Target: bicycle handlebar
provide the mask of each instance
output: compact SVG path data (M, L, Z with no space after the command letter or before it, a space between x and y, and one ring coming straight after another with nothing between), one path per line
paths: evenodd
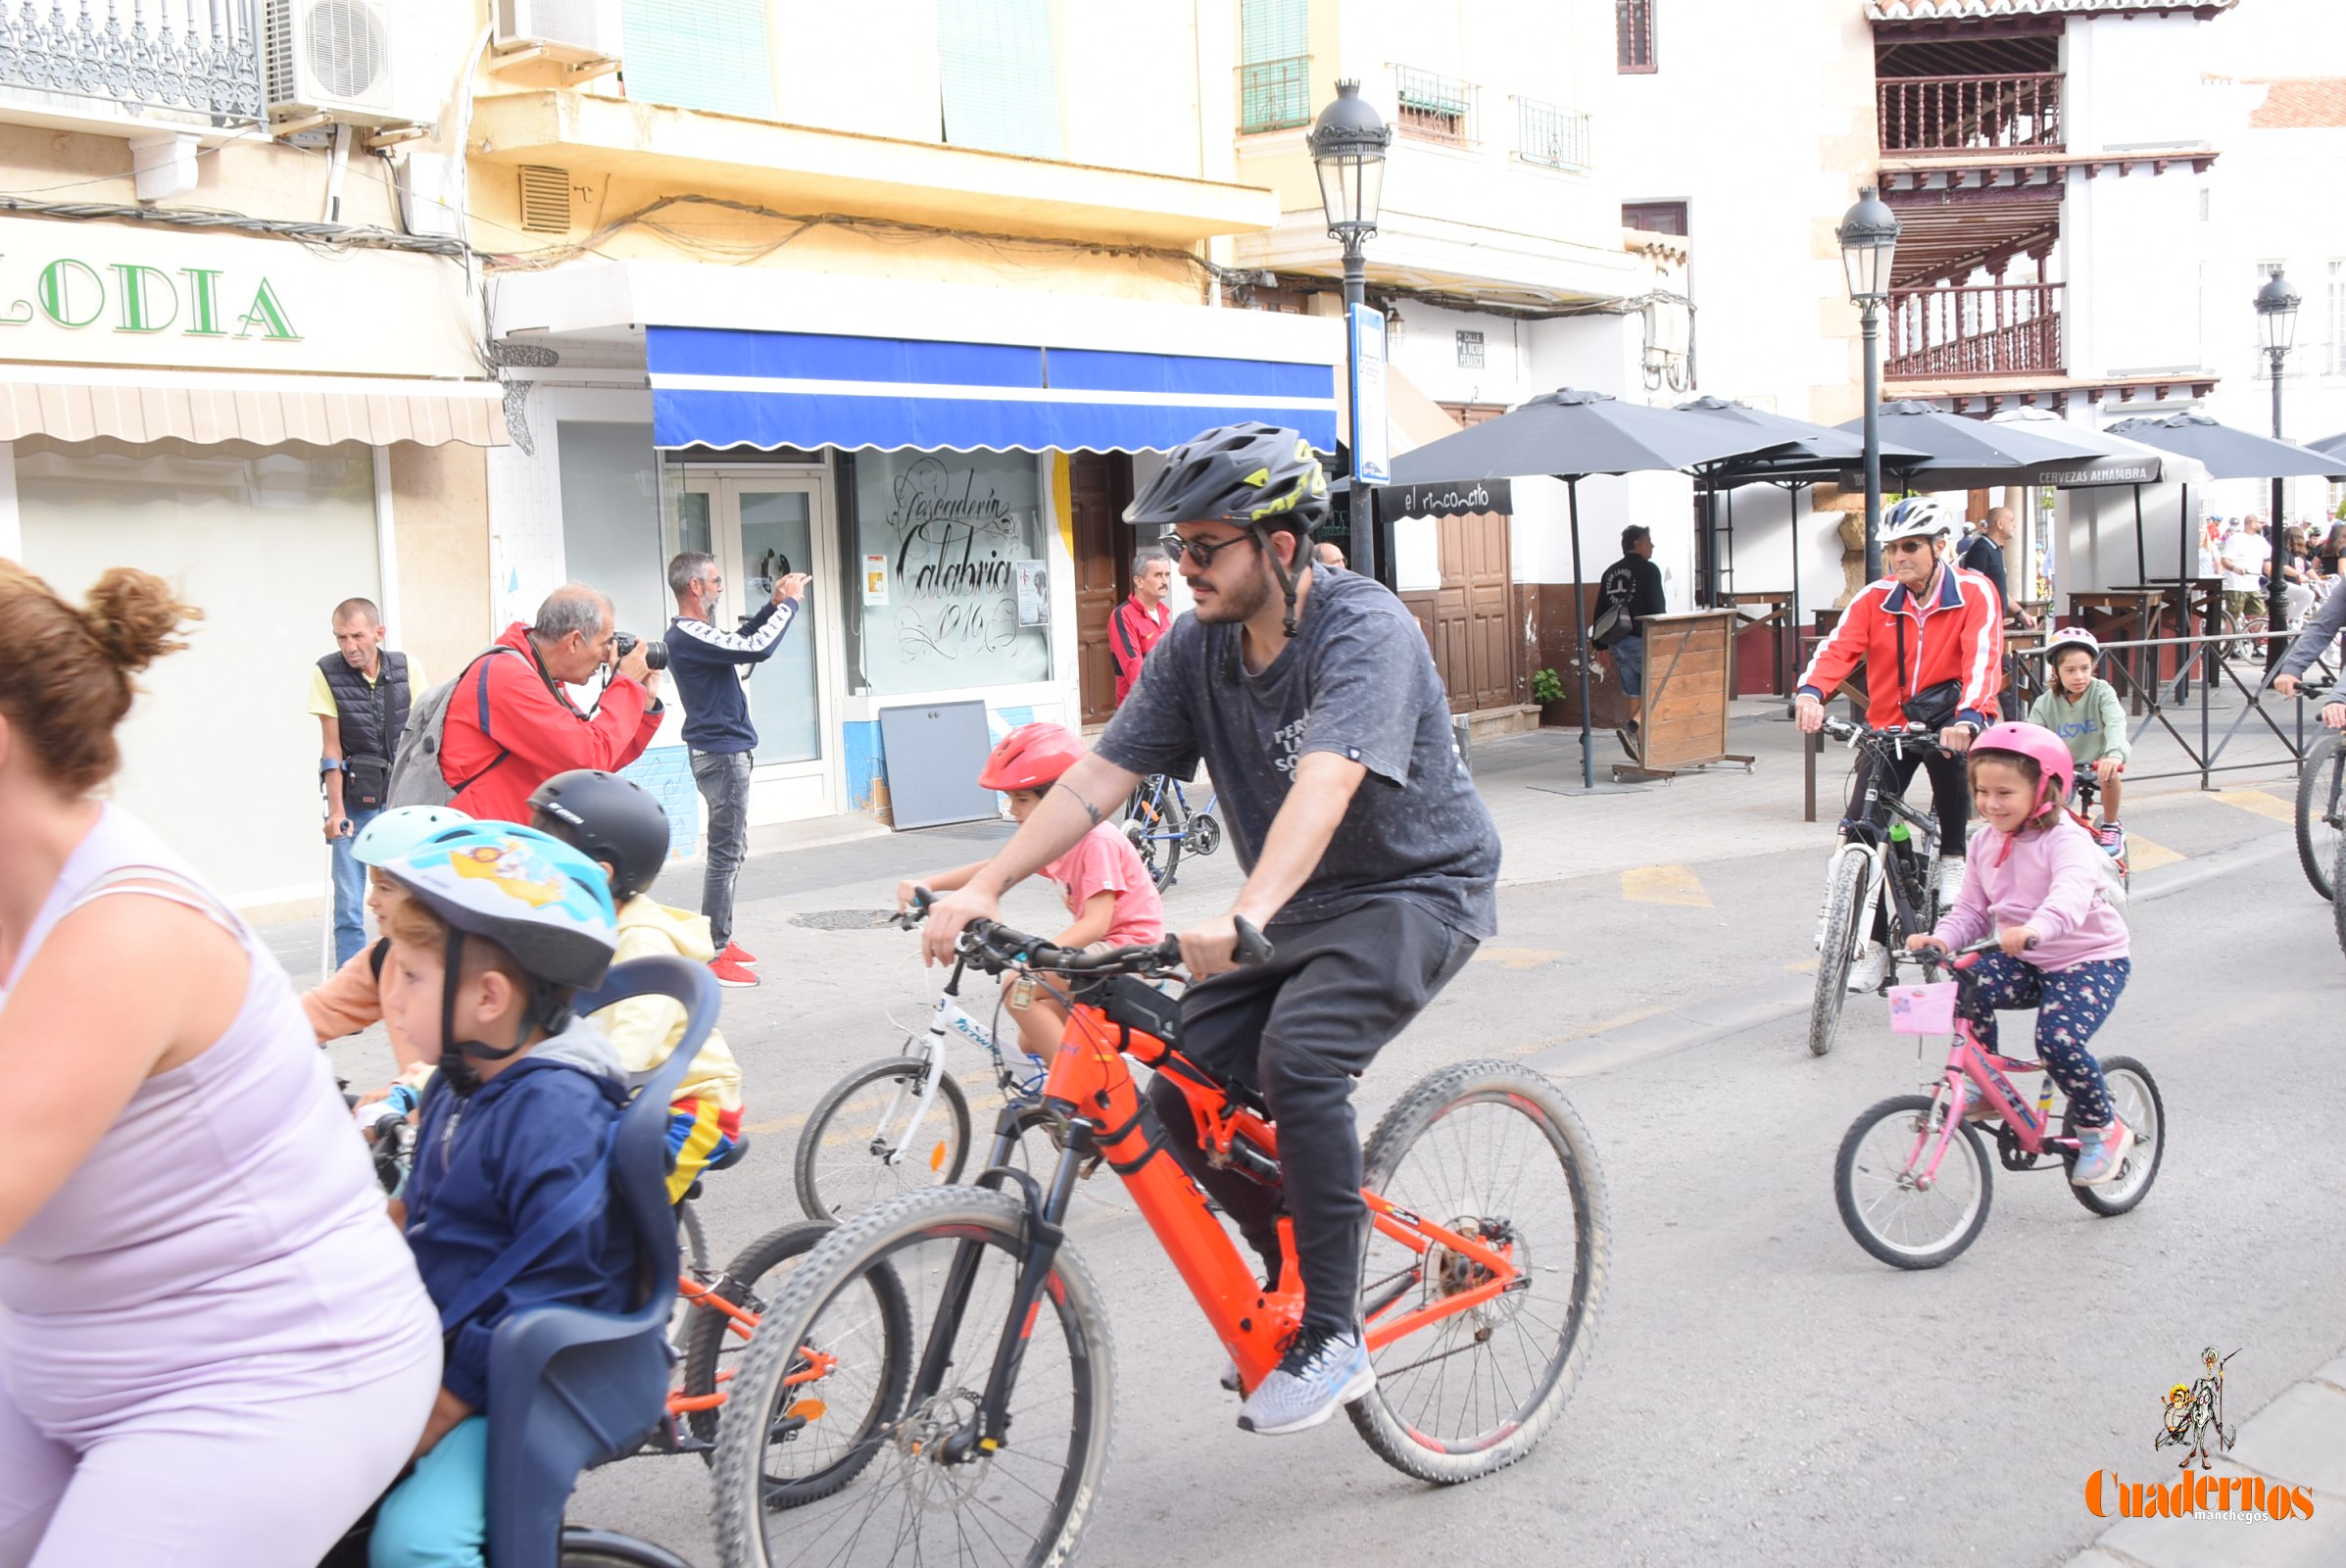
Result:
M1823 722L1820 732L1835 740L1855 745L1867 742L1880 742L1922 745L1943 750L1943 745L1938 739L1939 732L1917 725L1877 728L1850 720L1829 716Z
M1063 948L997 921L972 919L961 935L959 946L961 956L993 974L1012 965L1068 974L1147 973L1174 968L1183 962L1180 939L1169 935L1158 942L1092 951ZM1275 955L1275 946L1246 917L1234 917L1237 939L1235 961L1243 967L1269 962ZM893 922L907 930L922 921L937 899L927 888L914 891L913 906L892 917Z

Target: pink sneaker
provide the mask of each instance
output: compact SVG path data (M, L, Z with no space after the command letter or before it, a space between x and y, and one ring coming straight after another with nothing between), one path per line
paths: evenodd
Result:
M759 977L747 967L720 955L709 964L710 972L720 985L729 988L754 988L759 984Z

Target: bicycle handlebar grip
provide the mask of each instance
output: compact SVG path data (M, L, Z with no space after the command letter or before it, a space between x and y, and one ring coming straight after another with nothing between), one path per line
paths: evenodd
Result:
M1244 917L1233 916L1237 939L1234 956L1237 963L1243 965L1262 964L1271 961L1275 955L1275 948L1253 924Z

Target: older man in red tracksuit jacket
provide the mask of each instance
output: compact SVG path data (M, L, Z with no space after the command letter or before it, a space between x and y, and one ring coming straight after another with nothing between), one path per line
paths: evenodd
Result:
M1133 563L1133 592L1112 613L1109 631L1110 650L1116 672L1114 699L1119 708L1139 678L1148 654L1170 626L1172 615L1165 602L1172 575L1171 562L1160 549L1146 549L1137 554Z
M1952 520L1928 498L1911 498L1895 505L1884 514L1881 535L1886 576L1862 590L1818 649L1798 687L1797 716L1801 730L1813 734L1824 720L1824 702L1863 661L1868 694L1867 722L1876 727L1901 726L1922 715L1938 724L1943 751L1912 748L1895 766L1895 788L1902 793L1918 767L1929 770L1941 838L1940 902L1949 903L1961 883L1971 799L1962 753L1979 731L1994 722L2003 648L2002 607L1991 582L1982 574L1959 568L1943 555ZM1870 783L1870 761L1860 761L1843 828L1860 809Z
M664 710L658 693L659 673L648 670L641 646L618 662L592 716L574 706L563 684L583 684L611 662L614 628L611 601L591 588L572 583L555 591L539 609L535 625L514 622L493 647L466 668L447 708L440 760L443 779L457 792L450 805L478 818L528 823L528 798L548 777L575 768L620 769L641 756L657 734Z

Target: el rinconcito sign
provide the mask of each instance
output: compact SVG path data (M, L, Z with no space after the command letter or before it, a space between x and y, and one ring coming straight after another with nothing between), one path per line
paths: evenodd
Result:
M438 257L374 251L324 253L288 241L230 234L139 228L100 222L0 217L0 361L252 371L272 369L386 376L479 376L477 308L466 296L463 269Z

